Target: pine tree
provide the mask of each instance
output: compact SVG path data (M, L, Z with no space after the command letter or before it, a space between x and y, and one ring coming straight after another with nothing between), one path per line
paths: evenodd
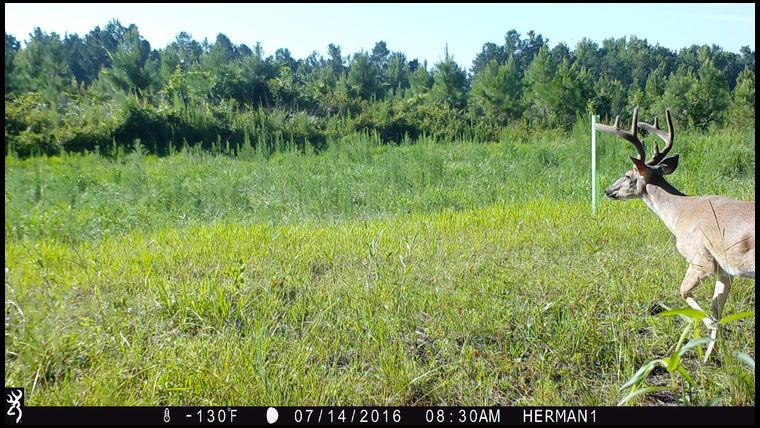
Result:
M475 111L481 111L490 119L506 125L509 121L519 118L522 113L521 103L522 93L522 87L518 70L514 59L511 55L505 65L500 65L494 58L489 62L480 74L476 76L472 87L471 98Z
M455 109L464 109L467 99L467 77L463 69L461 69L449 54L446 47L444 60L434 65L433 74L433 84L431 92L434 101L443 103Z

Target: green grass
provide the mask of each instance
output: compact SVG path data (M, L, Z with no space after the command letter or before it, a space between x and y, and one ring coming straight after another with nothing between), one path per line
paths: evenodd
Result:
M254 153L235 157L203 154L192 150L162 159L134 154L112 161L92 154L23 160L6 156L5 333L5 385L25 386L31 405L427 405L615 405L621 398L619 389L646 360L665 355L683 327L682 321L649 315L652 305L684 306L677 289L686 268L667 229L641 201L603 202L596 215L589 215L589 147L581 138L536 137L532 142L503 141L489 144L465 142L383 146L367 136L332 143L329 150L318 155L278 154L267 159ZM674 150L683 156L671 183L688 194L723 194L742 199L754 199L754 131L744 135L724 131L706 135L681 135ZM696 405L722 394L726 405L754 405L754 378L732 355L739 351L754 356L754 319L748 319L721 333L712 364L701 365L692 351L682 361L698 383ZM624 144L604 137L598 144L602 187L623 174L631 149ZM754 310L754 281L737 279L724 314ZM708 308L712 282L697 288L697 299ZM671 403L673 396L639 399L638 404Z

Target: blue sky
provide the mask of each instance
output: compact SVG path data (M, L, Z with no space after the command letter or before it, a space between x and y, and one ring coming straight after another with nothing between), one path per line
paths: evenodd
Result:
M443 57L444 47L448 45L449 52L460 65L469 68L475 56L486 42L502 44L507 31L515 28L524 38L530 29L548 38L550 47L564 41L572 50L580 39L587 37L600 44L604 38L634 35L673 50L697 44L716 44L728 51L737 52L744 44L755 50L755 5L749 4L579 4L575 5L449 4L184 4L5 4L5 31L24 41L36 25L46 32L85 34L98 25L102 27L114 17L126 26L134 22L153 48L162 48L172 41L180 31L186 31L199 41L207 37L211 43L219 32L226 34L233 43L253 46L258 40L268 56L281 47L289 48L294 57L302 58L314 51L326 56L327 46L331 42L340 46L344 55L371 49L377 41L384 40L391 51L403 51L409 59L417 58L432 63Z

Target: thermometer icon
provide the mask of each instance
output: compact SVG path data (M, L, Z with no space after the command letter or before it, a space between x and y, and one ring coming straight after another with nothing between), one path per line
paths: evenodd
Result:
M170 422L170 418L169 409L167 408L165 408L164 415L163 419L165 423L169 423Z

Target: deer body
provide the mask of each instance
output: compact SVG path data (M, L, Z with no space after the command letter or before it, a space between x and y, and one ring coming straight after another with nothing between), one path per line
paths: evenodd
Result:
M664 158L672 146L674 133L669 111L667 110L668 134L659 129L656 118L653 125L636 121L638 112L636 107L633 116L633 123L630 132L620 129L618 115L614 126L596 125L597 130L620 136L635 146L638 158L631 158L635 167L605 190L605 195L613 199L623 199L640 198L652 209L675 236L677 249L690 265L680 286L680 292L690 307L702 310L693 296L693 290L705 279L715 273L717 277L712 304L712 317L703 320L710 330L713 341L709 343L705 358L705 363L714 347L720 316L731 286L731 276L755 277L755 203L735 200L721 196L686 196L667 182L663 176L673 173L678 165L678 156ZM655 144L655 153L650 161L644 162L644 147L635 134L638 127L656 135L666 142L663 152Z
M754 279L755 241L754 221L720 227L719 220L738 216L753 220L755 208L754 202L738 201L720 196L688 196L671 193L661 187L647 184L646 191L642 196L643 201L652 209L676 237L676 247L683 257L694 264L698 259L707 258L712 263L699 263L712 272L711 268L718 266L732 276L742 276Z

